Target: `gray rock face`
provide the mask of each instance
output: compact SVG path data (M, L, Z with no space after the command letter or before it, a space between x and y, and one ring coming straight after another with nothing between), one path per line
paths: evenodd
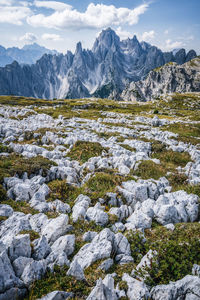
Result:
M72 217L74 222L76 222L80 219L84 219L86 215L87 209L88 209L91 202L90 198L81 194L82 195L79 195L75 201L75 204L72 209Z
M2 251L4 252L0 253L0 268L1 272L0 279L0 293L3 293L10 289L14 287L23 287L23 285L22 281L17 278L15 274L9 259L7 255L6 251Z
M112 276L113 275L108 274L104 279L103 282L101 278L98 281L97 279L97 283L95 287L91 292L87 299L88 300L117 300L118 298L117 294L114 288L114 280Z
M85 278L84 273L82 268L78 262L78 260L76 259L74 260L73 260L67 273L67 275L75 277L78 280L84 280Z
M91 242L93 239L97 234L97 232L89 231L85 233L84 232L83 239L82 237L83 241L87 242Z
M11 206L4 204L0 204L0 216L3 216L8 217L12 215L13 214L13 210Z
M159 49L144 42L140 43L135 36L131 39L121 41L114 31L109 28L101 32L94 44L92 50L83 50L80 42L78 43L74 55L69 50L66 55L61 54L56 56L54 55L46 54L33 65L19 65L16 61L4 68L0 68L0 94L11 94L36 97L41 98L80 98L92 95L103 98L105 97L118 98L120 94L125 87L127 82L136 81L147 75L150 70L161 66L168 62L173 61L179 63L183 63L196 56L196 52L190 51L186 56L184 48L174 56L172 52L164 53ZM22 86L21 82L25 83Z
M128 286L128 290L127 295L130 300L146 300L150 298L150 294L148 289L144 282L137 280L133 278L127 274L123 274L122 280L127 282Z
M180 300L184 299L189 300L198 300L200 297L200 278L195 276L187 275L182 279L175 282L173 282L167 285L159 285L155 287L151 290L151 298L154 300L176 300L174 299Z
M66 233L68 228L68 216L64 214L61 214L60 216L54 219L49 220L49 221L46 226L43 227L41 233L42 231L42 235L46 236L48 242L51 244L57 240L58 238Z
M30 238L29 234L20 234L13 238L13 239L9 247L8 248L8 254L11 260L12 261L19 257L20 256L26 257L30 258L31 257L31 253Z
M109 258L110 259L107 259L101 263L101 264L98 268L102 270L106 271L112 266L114 262L113 259Z
M69 261L65 252L63 251L59 251L59 249L55 250L57 251L53 251L47 256L46 261L49 270L52 271L54 270L54 266L56 265L61 266L61 267L66 265L68 266L70 265L70 261Z
M18 212L14 212L3 224L0 229L0 236L2 240L4 239L11 238L11 237L16 235L20 232L24 230L31 230L30 221L29 223L30 215L26 215L22 213Z
M94 262L100 259L107 258L109 258L112 250L112 244L114 237L114 233L113 233L108 229L104 229L94 238L90 244L88 244L84 245L74 257L73 260L77 259L78 262L83 269L89 266Z
M200 60L198 57L180 66L174 63L167 64L160 68L152 71L148 74L147 78L141 81L133 82L122 92L121 97L123 100L130 101L149 101L155 98L166 94L175 93L198 92L200 91ZM184 62L184 59L180 58L179 57L178 61Z
M90 222L91 220L95 221L96 224L101 225L106 225L108 221L108 217L107 213L103 211L104 207L103 207L98 203L93 207L88 208L87 212L86 213L86 220L87 218Z
M13 268L15 272L16 276L20 278L27 264L31 263L33 260L33 258L23 257L21 256L19 257L13 261Z
M39 260L41 261L33 261L27 264L21 276L21 278L25 284L27 286L28 286L33 282L36 280L40 279L45 273L46 269L46 262L43 260Z
M48 244L47 240L45 236L41 236L40 238L35 240L32 242L33 246L33 252L32 256L35 260L39 260L43 259L47 257L51 251L51 249L49 245Z
M200 277L200 265L194 264L192 270L192 274L197 276Z
M75 235L64 235L66 236L62 236L55 241L51 247L52 251L57 251L55 250L63 251L67 254L65 255L71 255L73 253L75 244Z

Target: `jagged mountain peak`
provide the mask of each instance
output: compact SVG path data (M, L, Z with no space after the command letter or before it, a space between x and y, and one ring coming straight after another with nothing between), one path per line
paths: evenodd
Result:
M78 42L76 46L75 55L81 53L82 53L82 43L80 42Z
M119 36L115 33L115 31L110 28L107 28L100 33L95 42L92 50L93 52L97 52L99 49L99 47L104 48L109 48L116 47L120 44L120 40Z
M187 55L184 49L180 49L174 57L173 52L162 52L160 49L145 42L140 43L134 34L133 38L121 41L118 35L111 28L107 28L100 33L95 42L92 50L86 50L82 48L81 42L77 43L74 55L69 50L66 55L61 54L57 55L46 54L33 65L29 67L20 65L14 69L12 65L11 71L5 68L0 69L0 94L13 94L43 98L63 98L86 97L90 96L103 97L118 98L125 86L131 82L140 80L146 77L151 70L171 61L181 64L192 58L196 55L195 51L190 51Z

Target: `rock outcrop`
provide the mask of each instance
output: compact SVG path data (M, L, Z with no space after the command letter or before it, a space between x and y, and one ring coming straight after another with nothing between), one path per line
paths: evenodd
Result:
M162 67L152 70L144 80L133 82L125 88L121 95L121 98L126 101L149 101L164 95L172 93L200 92L200 58L198 57L187 62L182 65L178 65L175 63L170 62Z

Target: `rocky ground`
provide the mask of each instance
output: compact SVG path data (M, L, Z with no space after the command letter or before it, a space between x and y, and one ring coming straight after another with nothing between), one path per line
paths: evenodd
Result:
M113 300L118 299L195 300L200 298L200 221L199 207L200 186L200 94L182 94L167 96L161 100L143 104L90 99L45 101L15 97L0 97L0 282L0 299L34 299L57 300L64 299Z

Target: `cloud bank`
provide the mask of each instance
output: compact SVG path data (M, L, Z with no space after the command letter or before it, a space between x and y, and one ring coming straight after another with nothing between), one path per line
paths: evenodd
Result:
M144 14L148 8L149 4L143 4L133 9L123 7L117 8L113 5L109 5L99 4L90 3L85 11L86 12L80 12L69 5L65 4L61 2L53 1L35 1L34 4L37 7L42 7L47 9L51 9L54 11L50 15L42 14L34 14L27 17L28 24L34 27L42 27L54 29L81 29L85 28L98 29L104 28L110 26L119 26L124 24L133 25L138 23L140 15Z

